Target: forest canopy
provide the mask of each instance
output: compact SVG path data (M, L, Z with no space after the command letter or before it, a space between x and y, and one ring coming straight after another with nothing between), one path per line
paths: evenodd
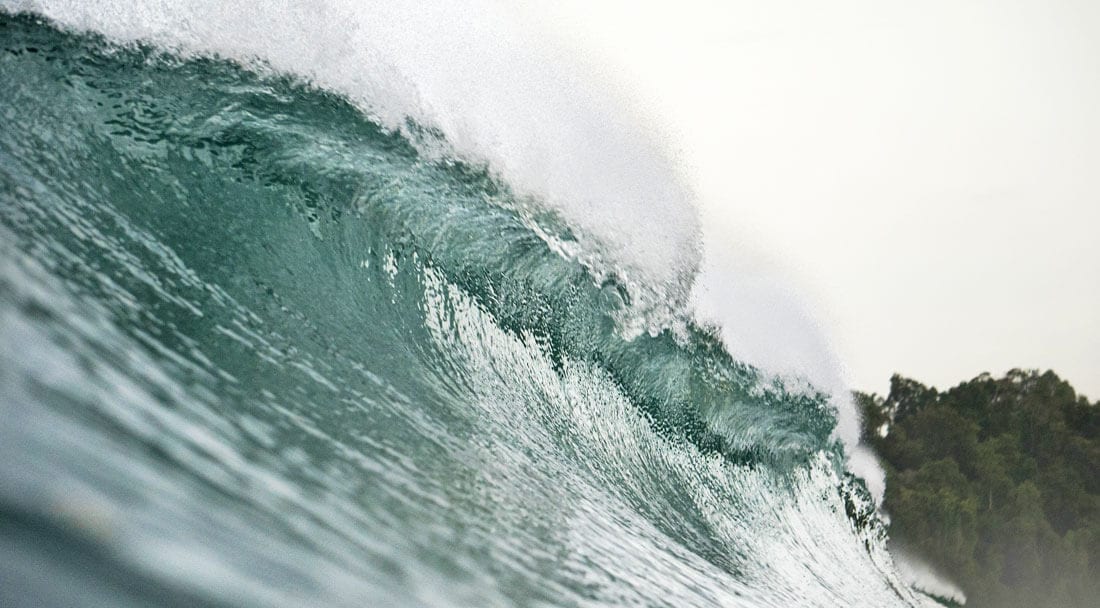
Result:
M889 530L892 544L918 555L947 575L966 592L971 607L1095 607L1100 597L1100 402L1092 403L1052 372L1013 370L1001 379L984 374L944 392L900 376L893 376L888 396L854 393L862 412L864 440L876 449L888 476L884 507L890 519Z

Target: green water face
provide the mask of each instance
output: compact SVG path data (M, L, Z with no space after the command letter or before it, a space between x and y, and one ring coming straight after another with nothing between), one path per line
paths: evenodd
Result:
M0 413L0 605L448 606L623 605L892 605L918 602L895 578L860 487L844 476L839 447L829 438L836 419L824 396L792 392L729 357L715 337L685 320L678 330L625 339L618 323L632 312L631 293L613 277L599 279L555 246L575 238L565 221L513 193L481 167L421 156L403 136L386 132L344 99L290 79L208 58L184 59L146 48L118 48L94 37L64 33L29 17L0 14Z

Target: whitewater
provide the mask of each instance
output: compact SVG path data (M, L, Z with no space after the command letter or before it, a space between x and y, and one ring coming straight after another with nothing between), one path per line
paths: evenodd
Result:
M687 185L660 138L641 126L628 101L535 35L520 13L496 3L248 2L85 2L0 0L0 518L0 606L934 606L898 573L875 505L881 482L858 442L858 424L838 378L827 369L770 369L736 354L753 326L776 333L773 307L721 302L737 271L719 270ZM756 351L769 341L757 330Z

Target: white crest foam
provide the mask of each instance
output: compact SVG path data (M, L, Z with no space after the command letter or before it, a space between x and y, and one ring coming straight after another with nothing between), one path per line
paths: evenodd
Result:
M904 549L893 545L891 551L899 572L907 583L911 586L926 593L961 604L965 604L967 600L965 593L955 584L939 573L930 565Z

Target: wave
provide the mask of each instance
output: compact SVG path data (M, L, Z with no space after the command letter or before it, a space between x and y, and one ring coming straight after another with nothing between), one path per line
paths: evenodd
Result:
M590 99L545 95L573 81L539 50L521 46L489 11L438 7L430 21L417 10L333 3L311 9L285 2L280 10L200 3L152 3L128 10L120 3L5 2L1 16L4 129L0 130L0 299L4 425L0 437L0 506L10 521L0 568L13 573L33 562L52 575L26 578L18 602L92 594L107 603L246 605L917 605L921 600L896 575L864 482L849 474L830 395L786 383L730 356L717 330L696 324L686 306L700 255L689 195L656 147ZM515 47L537 76L519 86L509 83L496 56ZM462 86L472 70L498 87L499 97Z
M588 84L581 68L531 30L536 26L517 20L518 14L496 2L364 2L356 0L313 2L227 3L216 0L82 2L78 0L6 0L9 9L34 11L70 28L104 33L117 42L147 42L189 56L214 56L231 59L252 68L294 75L311 84L342 95L384 128L401 132L427 157L452 156L476 166L487 166L521 195L535 197L567 218L584 246L573 253L599 273L616 275L653 309L648 325L659 324L684 304L698 260L698 222L691 206L691 195L656 139L640 129L608 91Z

